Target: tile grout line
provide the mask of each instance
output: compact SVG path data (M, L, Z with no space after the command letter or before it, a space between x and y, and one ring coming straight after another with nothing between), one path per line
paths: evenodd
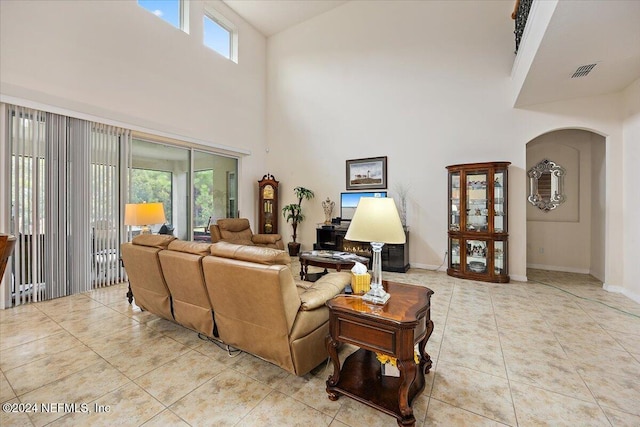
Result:
M494 300L494 296L490 294L490 298L493 314L493 318L496 328L498 340L500 347L500 351L502 358L503 363L511 400L514 415L516 423L515 425L519 426L518 416L518 412L516 407L515 400L513 393L511 380L509 375L509 371L507 368L507 361L504 353L504 349L502 344L502 340L500 332L500 327L497 320L495 307Z

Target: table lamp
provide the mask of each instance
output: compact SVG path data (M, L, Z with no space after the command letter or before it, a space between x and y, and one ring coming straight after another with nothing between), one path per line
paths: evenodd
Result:
M134 226L142 226L141 234L151 234L151 230L149 226L152 224L160 224L166 222L163 205L162 203L159 202L155 203L141 203L125 204L125 217L124 221L125 225Z
M381 252L384 244L404 244L406 239L405 233L393 198L369 197L362 197L359 202L344 239L355 241L370 242L373 254L373 258L371 288L369 292L363 296L363 300L369 302L377 304L385 304L391 296L384 289L382 285L381 262Z

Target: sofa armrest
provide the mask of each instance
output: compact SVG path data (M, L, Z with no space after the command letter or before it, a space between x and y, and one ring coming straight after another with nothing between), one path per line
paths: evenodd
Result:
M252 242L255 244L275 244L280 240L282 239L280 234L254 234L252 237Z
M210 231L211 241L212 243L216 243L222 239L221 235L220 230L217 224L210 224L209 231Z
M351 280L351 272L340 272L338 273L330 273L321 277L321 278L303 292L300 293L301 305L301 309L305 311L312 310L325 305L326 301L334 297L342 292L347 284L349 284Z

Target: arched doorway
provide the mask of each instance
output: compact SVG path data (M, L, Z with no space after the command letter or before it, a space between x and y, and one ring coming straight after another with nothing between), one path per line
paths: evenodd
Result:
M577 129L564 129L550 132L539 136L528 142L526 148L526 159L527 171L542 160L547 159L563 167L566 172L564 179L564 190L567 199L555 209L545 211L527 202L527 268L589 274L604 282L605 278L605 217L606 161L605 138L594 132Z

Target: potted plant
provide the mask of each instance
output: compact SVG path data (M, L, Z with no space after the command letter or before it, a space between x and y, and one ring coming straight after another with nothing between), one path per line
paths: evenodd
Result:
M293 230L292 237L293 241L288 243L289 253L292 256L297 256L300 248L300 243L297 242L297 230L298 224L304 220L304 216L301 207L301 203L303 199L309 200L314 197L314 192L303 187L295 187L294 190L298 202L287 205L282 208L283 217L285 218L287 222L291 222Z

